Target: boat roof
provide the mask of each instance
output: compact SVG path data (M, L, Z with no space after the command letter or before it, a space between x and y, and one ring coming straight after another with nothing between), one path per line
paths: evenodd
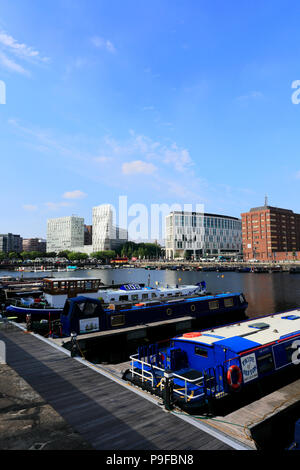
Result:
M179 336L173 339L180 340L191 341L200 345L212 347L217 346L227 348L237 353L240 353L247 350L266 345L270 343L290 337L296 334L300 334L300 309L296 309L290 311L261 317L207 330L201 330L201 335L194 337Z
M43 281L48 282L62 282L85 281L100 281L102 280L98 278L88 277L81 277L83 278L77 277L69 277L61 278L57 277L54 277L50 278L43 278Z

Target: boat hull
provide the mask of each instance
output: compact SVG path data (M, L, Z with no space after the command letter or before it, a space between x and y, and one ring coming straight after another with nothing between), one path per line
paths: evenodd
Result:
M43 308L43 309L27 307L22 307L10 305L6 308L7 316L16 316L20 320L25 320L27 315L31 315L33 320L45 319L49 319L49 315L52 320L59 319L63 309L49 308Z

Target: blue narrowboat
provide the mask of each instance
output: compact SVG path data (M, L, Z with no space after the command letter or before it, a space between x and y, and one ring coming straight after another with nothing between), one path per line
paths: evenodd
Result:
M216 328L187 333L172 338L167 348L157 344L144 347L140 347L137 354L131 356L131 367L125 373L123 378L154 393L162 394L165 382L164 376L167 371L168 377L171 371L173 376L172 393L174 403L185 409L200 408L216 400L222 399L238 391L244 390L267 377L274 376L284 369L296 367L300 362L300 309L230 324Z
M63 336L70 336L71 332L78 334L88 333L130 327L156 322L161 322L187 316L193 318L201 320L203 326L211 326L219 320L223 325L229 317L233 315L237 318L241 317L245 318L245 311L248 305L247 301L242 293L228 293L212 295L206 295L184 298L159 300L126 305L111 304L109 308L105 308L101 301L83 296L78 296L67 300L60 318Z

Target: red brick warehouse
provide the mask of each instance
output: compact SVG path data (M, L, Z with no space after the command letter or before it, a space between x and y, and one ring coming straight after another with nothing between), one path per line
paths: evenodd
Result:
M243 255L245 261L253 260L264 261L285 261L283 260L293 261L300 260L300 214L296 214L291 210L264 205L264 206L253 208L248 212L241 214L242 220Z

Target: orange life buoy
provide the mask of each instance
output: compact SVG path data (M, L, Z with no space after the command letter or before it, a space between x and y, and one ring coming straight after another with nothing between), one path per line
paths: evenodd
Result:
M227 374L227 381L230 387L235 390L239 388L242 382L242 373L240 369L237 365L233 365L228 369ZM233 382L232 377L232 373L235 372L237 373L237 382L235 383Z
M187 333L183 334L183 337L190 338L197 337L203 335L199 332L189 332L191 333Z

